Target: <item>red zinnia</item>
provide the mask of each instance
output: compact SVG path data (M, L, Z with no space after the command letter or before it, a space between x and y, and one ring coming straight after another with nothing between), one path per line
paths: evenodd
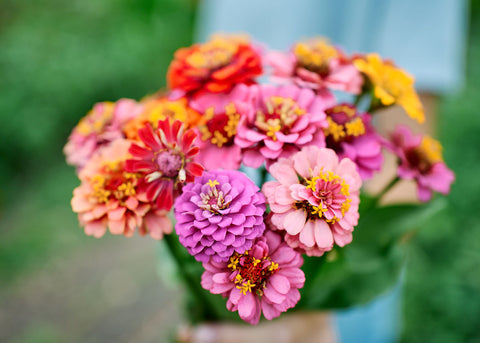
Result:
M208 91L216 93L227 91L235 85L239 83L249 84L254 83L254 78L262 73L261 59L259 55L248 41L235 36L231 37L218 36L203 44L195 44L190 47L180 49L175 52L174 59L168 68L167 78L170 89L180 89L187 92L195 91L203 88Z
M177 120L170 124L169 118L158 122L158 127L155 131L150 124L146 124L143 128L139 129L138 133L140 140L144 143L144 147L140 146L136 144L132 144L129 151L134 158L126 161L126 171L137 173L142 173L144 177L142 186L145 187L147 198L151 201L156 201L156 205L160 209L170 210L173 204L174 197L178 195L181 190L182 184L193 181L195 177L202 175L204 168L199 164L192 161L192 158L199 152L199 148L192 144L198 135L192 130L185 131L185 126L182 122Z

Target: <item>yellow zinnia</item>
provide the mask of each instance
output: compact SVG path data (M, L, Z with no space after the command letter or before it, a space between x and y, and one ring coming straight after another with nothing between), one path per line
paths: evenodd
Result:
M367 76L373 85L374 89L374 96L379 99L382 104L386 106L397 104L403 107L409 116L421 123L424 121L424 114L423 107L417 94L414 88L414 78L403 70L394 66L392 63L383 61L378 54L367 54L364 58L359 58L354 60L354 64L356 68Z

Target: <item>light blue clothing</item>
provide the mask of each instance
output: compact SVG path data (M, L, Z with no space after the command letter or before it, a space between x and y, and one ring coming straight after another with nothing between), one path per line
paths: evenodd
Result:
M213 32L245 32L274 49L288 49L292 43L300 39L318 36L325 36L348 52L378 52L382 57L394 59L397 65L401 66L417 78L417 88L437 93L450 92L462 87L464 79L464 57L466 38L467 4L466 0L227 0L206 0L201 2L197 24L197 39L202 42Z

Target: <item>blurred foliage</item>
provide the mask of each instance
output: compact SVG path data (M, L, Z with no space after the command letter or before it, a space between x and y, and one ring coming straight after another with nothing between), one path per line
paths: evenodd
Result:
M51 0L41 1L19 0L0 1L0 120L1 135L0 156L0 190L4 190L0 197L4 201L15 177L30 177L45 167L61 160L61 150L71 129L95 102L128 97L137 99L164 86L166 69L174 51L179 47L190 44L194 11L193 2L186 0L75 0L69 1Z

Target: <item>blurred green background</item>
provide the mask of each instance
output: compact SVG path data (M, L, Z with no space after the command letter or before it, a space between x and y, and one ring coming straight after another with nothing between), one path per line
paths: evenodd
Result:
M128 240L109 236L99 241L84 236L69 205L72 190L78 183L73 170L64 163L62 148L71 129L95 102L126 97L137 99L164 86L166 69L175 49L191 43L195 6L194 0L83 0L61 1L1 0L0 7L0 342L47 342L158 341L158 332L177 321L178 314L163 315L161 310L173 301L177 293L172 289L165 291L156 280L154 242L136 239ZM403 310L404 329L403 342L480 342L480 211L480 115L480 1L471 1L467 59L467 84L460 92L442 99L440 109L440 135L445 147L445 159L457 175L446 209L431 221L412 242L408 261ZM98 300L99 288L102 300Z

